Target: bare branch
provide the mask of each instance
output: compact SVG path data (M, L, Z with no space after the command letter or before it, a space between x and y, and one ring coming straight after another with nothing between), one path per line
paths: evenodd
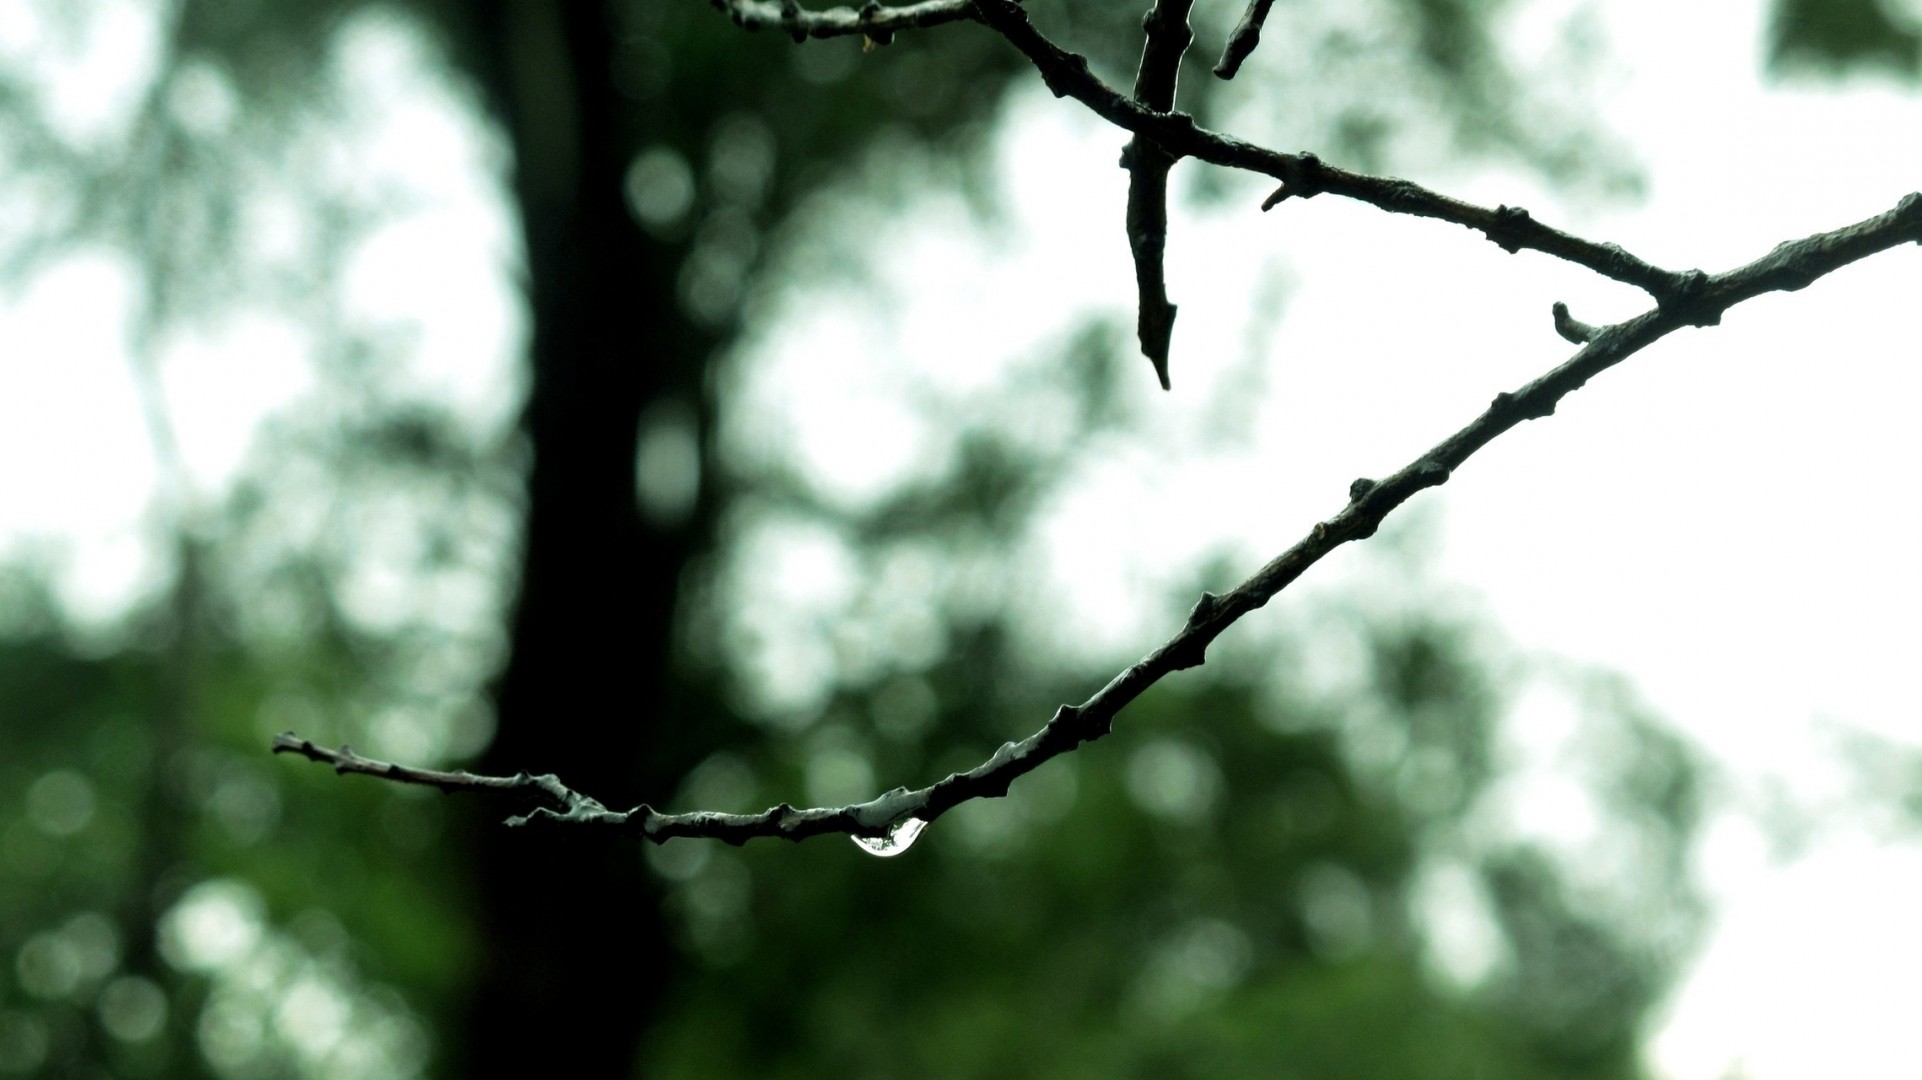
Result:
M725 12L737 26L750 30L777 28L789 34L797 43L812 38L863 35L876 44L887 45L898 30L928 27L972 17L972 0L929 0L897 6L885 6L870 0L859 8L842 6L818 11L805 10L792 0L709 0L716 9Z
M331 751L288 731L275 737L271 748L273 753L296 753L315 761L331 764L338 774L358 773L402 783L434 787L446 792L474 792L517 795L533 801L550 801L565 811L585 804L600 804L569 789L551 774L533 775L523 772L511 777L489 777L465 771L446 771L416 768L363 757L345 745Z
M1055 96L1071 96L1113 124L1160 145L1169 154L1272 176L1283 184L1263 205L1267 209L1290 197L1311 197L1324 191L1370 204L1386 211L1452 222L1481 232L1505 251L1538 250L1640 288L1662 302L1681 290L1688 275L1659 268L1614 245L1593 242L1540 224L1523 208L1502 206L1491 210L1440 194L1405 180L1360 174L1328 165L1311 153L1285 154L1199 127L1192 117L1176 112L1156 112L1122 95L1093 75L1084 56L1060 48L1034 28L1026 12L1010 0L973 0L978 17L1027 55Z
M1170 390L1169 353L1176 308L1166 294L1164 259L1167 236L1167 176L1177 157L1137 134L1122 152L1121 164L1131 174L1125 224L1136 271L1138 294L1138 338L1142 351L1151 360L1163 390ZM1143 20L1145 41L1134 90L1134 101L1157 112L1166 113L1173 109L1181 60L1193 37L1187 22L1193 0L1157 0Z
M1245 13L1228 40L1220 60L1213 70L1214 75L1224 80L1232 79L1238 72L1241 65L1257 46L1265 21L1274 0L1250 0Z
M1692 274L1683 295L1623 323L1591 328L1593 339L1565 362L1515 391L1500 393L1472 422L1384 480L1360 479L1350 485L1347 505L1226 595L1203 594L1178 632L1148 656L1121 672L1080 706L1062 705L1045 725L1022 741L1003 744L985 763L916 791L898 788L867 802L840 807L798 810L785 803L757 814L660 813L645 805L616 813L549 776L484 777L469 773L413 769L361 757L346 748L329 751L289 733L275 738L274 752L293 752L347 771L443 789L518 794L548 803L509 822L551 821L614 827L659 843L674 837L711 837L736 845L759 835L797 840L827 832L879 838L909 819L932 821L964 801L1004 796L1011 782L1049 760L1108 733L1118 712L1166 674L1203 664L1207 646L1239 618L1263 606L1336 546L1373 535L1387 515L1423 489L1443 484L1476 451L1525 420L1552 415L1559 401L1592 378L1679 328L1717 324L1728 307L1771 291L1796 291L1838 268L1899 244L1922 243L1922 193L1911 193L1885 214L1834 231L1779 245L1765 257L1720 275Z

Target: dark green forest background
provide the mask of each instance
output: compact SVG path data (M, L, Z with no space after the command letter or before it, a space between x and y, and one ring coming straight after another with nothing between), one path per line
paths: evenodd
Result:
M1092 434L1129 426L1113 386L1144 375L1127 326L1092 320L1037 377L1074 404L1045 454L992 411L966 418L951 469L856 507L820 497L805 476L725 452L726 361L780 267L823 266L792 214L912 156L994 215L978 163L1004 93L1034 78L992 32L965 23L904 35L883 49L745 33L699 0L473 1L178 0L142 10L40 2L40 16L77 41L114 19L152 19L161 59L123 141L78 143L51 117L30 69L0 71L0 192L10 209L0 267L16 296L69 252L105 245L139 270L128 377L140 387L163 479L155 511L166 584L110 627L80 626L31 557L0 572L0 1075L162 1076L1638 1077L1647 1016L1679 970L1701 915L1685 866L1698 806L1698 763L1615 678L1563 674L1598 752L1586 778L1636 857L1617 888L1575 880L1552 853L1481 830L1476 806L1498 779L1494 728L1521 664L1459 610L1327 611L1320 620L1360 661L1339 688L1308 691L1289 676L1313 645L1270 629L1142 699L1110 738L1017 784L1008 800L956 810L902 857L876 860L843 841L662 847L499 825L514 808L351 779L265 753L275 730L487 772L552 771L613 805L752 810L849 777L915 785L971 764L1107 679L1022 646L1018 599L936 572L909 598L886 571L904 558L993 569ZM350 124L328 66L338 40L371 20L420 44L434 81L491 131L521 254L524 411L502 424L393 385L410 338L345 312L339 284L356 245L391 213L387 192L317 163L328 132ZM1311 102L1253 136L1370 168L1394 168L1398 124L1440 124L1459 153L1520 159L1559 181L1616 189L1632 175L1593 151L1606 137L1538 108L1501 65L1495 0L1392 0L1398 52L1354 64L1358 44L1304 10L1264 50L1311 61L1248 68L1280 100ZM921 604L937 616L939 650L837 667L819 705L775 723L753 708L730 618L726 565L756 521L777 514L844 539L869 606ZM313 387L261 429L237 481L210 498L178 480L180 433L160 392L170 334L215 323L240 304L270 305L311 328ZM1916 70L1917 36L1871 0L1777 0L1770 58L1783 71ZM1034 18L1124 84L1139 48L1138 9L1078 0L1032 0ZM1437 966L1426 905L1439 895L1480 914L1486 964L1466 975ZM292 200L311 227L298 259L269 258L248 225L262 197ZM1183 81L1184 105L1206 119L1223 99L1199 67ZM179 104L211 83L233 114L212 126ZM371 573L399 598L378 618L356 596ZM1205 50L1239 13L1199 4Z

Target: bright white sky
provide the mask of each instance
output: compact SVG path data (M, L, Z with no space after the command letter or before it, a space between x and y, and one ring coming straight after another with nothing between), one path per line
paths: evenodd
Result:
M1922 350L1908 321L1922 274L1922 250L1873 257L1802 292L1740 306L1721 327L1677 334L1566 400L1558 414L1496 441L1441 490L1422 497L1439 537L1424 583L1439 597L1471 596L1522 650L1619 669L1719 764L1722 807L1707 832L1699 866L1717 905L1713 931L1652 1042L1656 1068L1672 1079L1911 1078L1922 1073L1922 842L1850 810L1854 775L1836 763L1837 730L1863 728L1912 746L1922 742L1914 659L1922 653L1922 527L1904 467L1921 457ZM1046 520L1048 588L1074 603L1070 636L1103 658L1145 650L1167 631L1164 611L1137 603L1175 583L1187 557L1229 541L1253 565L1341 506L1349 480L1393 470L1570 351L1549 326L1555 299L1593 323L1640 312L1642 297L1536 254L1509 256L1459 228L1395 218L1329 196L1257 215L1250 195L1171 230L1170 291L1182 308L1174 345L1175 393L1161 395L1141 361L1137 392L1152 418L1139 436L1117 441ZM895 309L877 329L854 298L774 306L780 319L748 353L743 410L773 410L828 490L854 500L882 488L930 445L901 396L915 379L962 397L997 377L989 357L1031 355L1077 304L1119 311L1133 292L1119 226L1123 188L1113 133L1038 91L1011 106L1002 152L1012 227L984 237L952 198L931 194L888 231L877 278L924 283L943 300ZM1595 209L1562 205L1539 181L1509 169L1416 178L1484 203L1506 202L1669 266L1725 270L1785 240L1882 212L1922 182L1922 97L1877 83L1780 90L1761 85L1759 4L1602 4L1613 64L1594 112L1636 156L1649 182L1647 201ZM109 299L128 296L125 278L105 257L76 259L0 312L0 461L23 463L0 471L0 552L49 535L74 545L64 593L82 614L106 619L152 579L143 521L154 476ZM286 328L241 320L227 340L197 346L170 385L204 483L216 486L245 449L245 432L189 417L265 411L300 392L298 371L257 363L304 347ZM466 338L476 284L423 275L376 290L418 288L423 325L450 328L446 357L488 351ZM480 156L451 152L422 128L381 152L396 174L464 168L444 189L475 200ZM1836 811L1804 847L1781 855L1752 812L1771 789L1805 809ZM1366 586L1364 560L1337 555L1303 584L1325 595ZM441 252L460 223L442 220L411 242ZM1210 438L1226 416L1245 422L1249 442ZM1282 602L1254 618L1284 620L1310 606ZM495 241L499 217L462 201ZM489 407L509 398L490 369ZM1540 4L1526 27L1556 23ZM388 237L383 266L409 242ZM1514 718L1527 754L1527 708ZM406 146L436 147L410 166Z

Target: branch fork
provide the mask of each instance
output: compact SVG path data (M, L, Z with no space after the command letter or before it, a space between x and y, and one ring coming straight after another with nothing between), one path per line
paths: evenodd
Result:
M345 745L331 750L290 732L275 737L271 749L392 782L507 796L534 806L507 822L607 827L658 843L678 837L706 837L737 845L757 836L797 841L827 832L879 839L910 818L929 823L962 802L1004 796L1014 780L1050 760L1110 733L1117 713L1168 673L1205 664L1207 646L1236 621L1268 602L1332 549L1373 535L1385 517L1424 489L1444 484L1477 451L1521 422L1553 416L1560 399L1678 328L1715 326L1729 308L1767 292L1799 290L1842 267L1901 244L1922 244L1922 193L1905 194L1892 210L1852 225L1777 245L1763 257L1720 274L1663 270L1610 243L1598 243L1545 226L1520 207L1482 208L1398 179L1365 175L1327 165L1313 154L1283 154L1207 130L1173 109L1179 62L1192 37L1186 23L1193 0L1157 0L1143 21L1146 38L1133 96L1124 96L1092 75L1085 58L1061 48L1038 32L1015 0L923 0L903 5L805 11L791 0L711 0L743 28L780 27L797 39L857 34L883 44L897 31L971 18L997 31L1028 58L1057 97L1072 97L1132 136L1121 162L1130 174L1128 233L1141 295L1140 343L1167 388L1167 346L1175 311L1162 282L1168 168L1183 157L1274 177L1281 184L1261 205L1266 211L1288 198L1328 192L1397 213L1448 221L1476 230L1507 252L1537 250L1646 291L1656 304L1635 318L1601 327L1578 321L1561 301L1551 307L1555 331L1579 350L1524 386L1496 394L1483 413L1391 475L1351 482L1344 507L1224 595L1203 593L1173 636L1079 704L1063 704L1034 734L1002 745L982 764L919 789L898 787L864 803L802 810L783 802L757 814L658 811L646 804L616 812L550 774L501 776L416 768L364 757ZM1215 71L1229 78L1255 46L1272 0L1252 0Z

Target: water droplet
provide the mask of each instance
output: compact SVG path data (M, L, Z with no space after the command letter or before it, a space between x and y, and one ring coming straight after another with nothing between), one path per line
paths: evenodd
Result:
M884 837L872 837L852 836L854 843L868 853L881 857L893 857L905 852L915 841L929 823L920 818L910 817L896 823Z

